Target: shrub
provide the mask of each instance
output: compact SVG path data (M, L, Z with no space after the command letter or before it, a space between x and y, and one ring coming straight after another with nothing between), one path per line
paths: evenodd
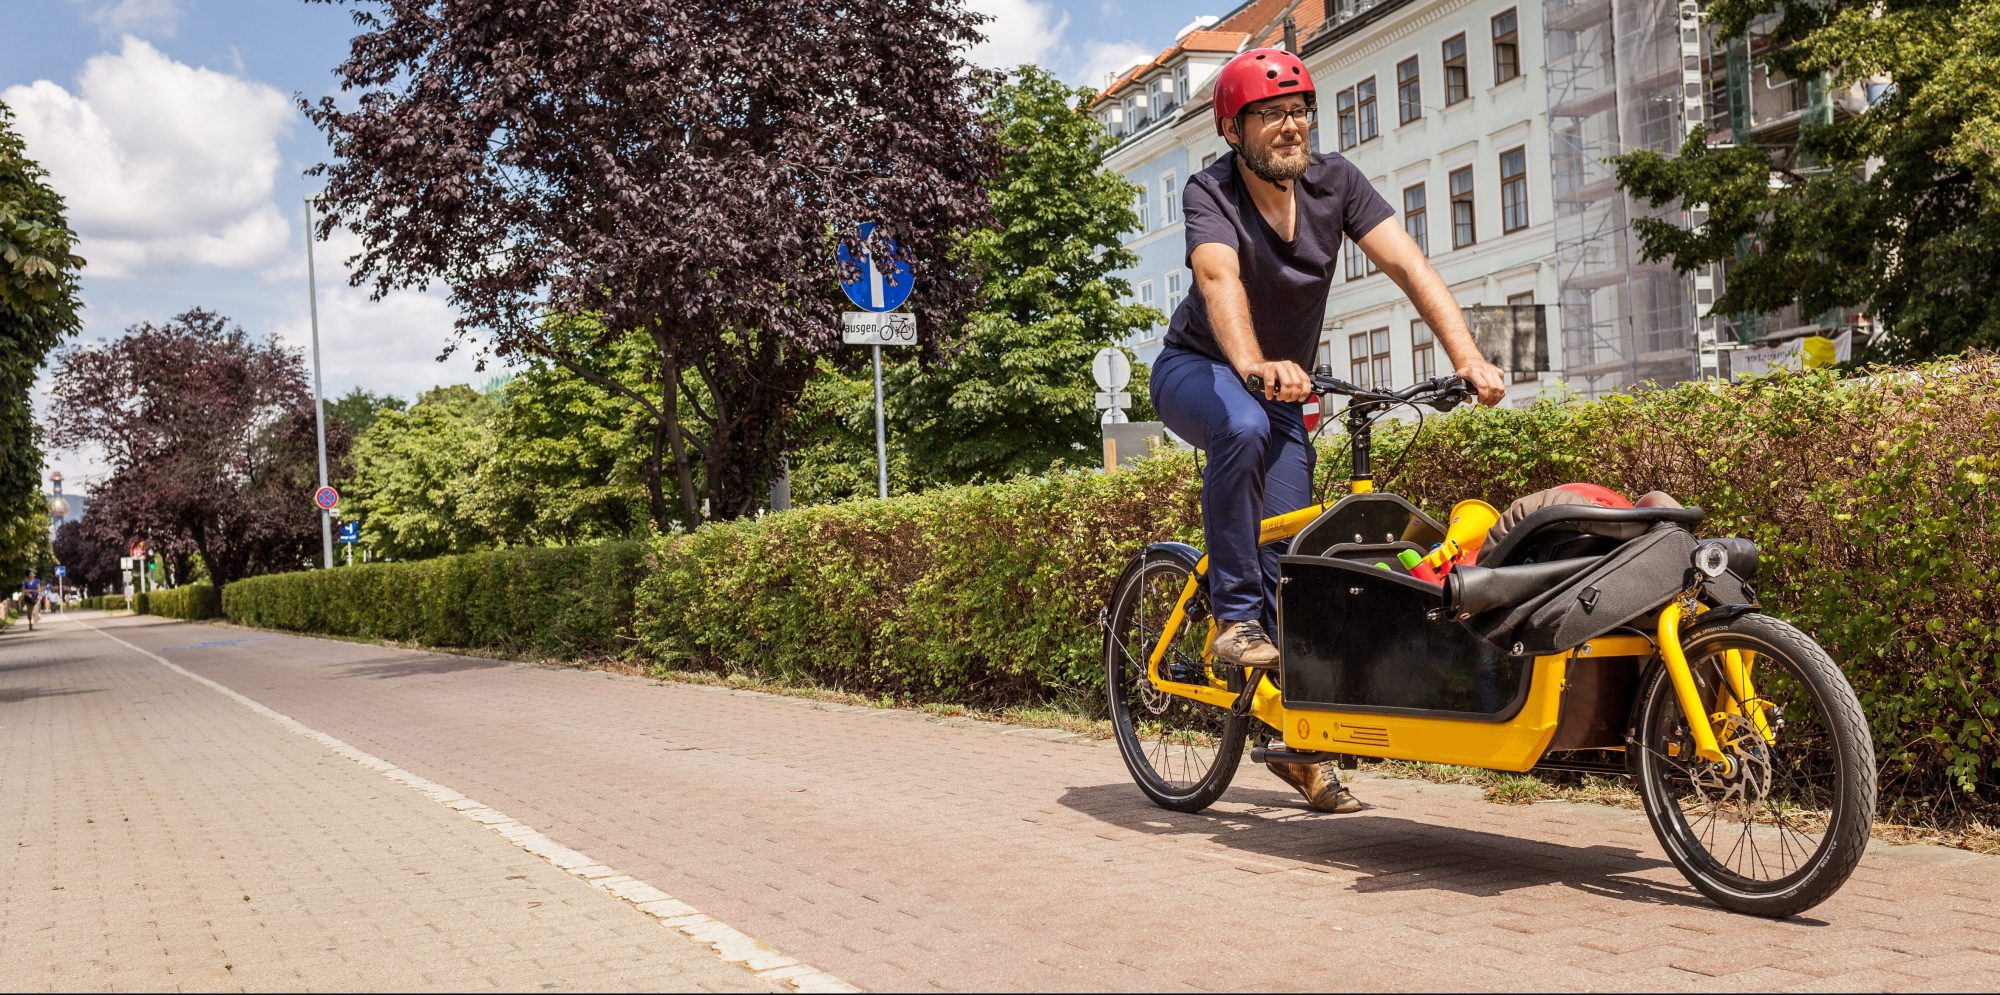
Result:
M131 606L134 613L143 615L149 613L150 603L151 598L149 592L142 591L134 594L131 600Z
M82 600L78 606L85 609L100 610L124 610L127 606L127 597L122 594L93 596Z
M215 588L208 583L196 583L169 589L155 590L139 596L137 611L142 614L150 614L190 621L199 621L219 617L221 613L221 604Z
M630 648L633 598L647 549L642 542L615 542L586 547L518 548L409 562L379 563L248 578L230 584L223 592L222 608L230 619L246 624L294 631L390 640L444 647L479 648L562 657L618 653Z

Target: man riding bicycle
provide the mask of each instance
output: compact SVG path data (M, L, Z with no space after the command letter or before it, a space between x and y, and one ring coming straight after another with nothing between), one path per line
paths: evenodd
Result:
M36 569L31 569L21 587L21 592L26 602L25 611L28 616L30 631L34 629L39 619L44 595L43 587Z
M1202 500L1211 610L1218 626L1213 652L1225 662L1249 668L1276 668L1280 653L1271 641L1279 549L1258 547L1260 521L1310 504L1314 455L1302 405L1313 395L1307 369L1313 361L1343 236L1351 239L1409 298L1455 367L1490 407L1503 398L1505 377L1478 352L1453 295L1400 224L1383 224L1394 212L1352 163L1336 153L1317 153L1307 144L1317 105L1313 83L1300 59L1280 49L1255 49L1236 56L1220 73L1213 93L1216 128L1233 150L1187 181L1183 190L1188 266L1194 271L1194 288L1172 315L1164 349L1151 368L1151 400L1168 429L1207 453ZM1361 804L1342 788L1332 764L1271 764L1273 771L1304 794L1311 808L1354 812ZM1261 397L1243 386L1252 374L1263 380Z

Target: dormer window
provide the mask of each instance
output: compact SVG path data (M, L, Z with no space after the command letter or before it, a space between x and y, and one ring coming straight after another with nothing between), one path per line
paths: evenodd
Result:
M1176 104L1184 104L1189 100L1190 88L1190 72L1187 64L1183 63L1174 68L1174 88Z

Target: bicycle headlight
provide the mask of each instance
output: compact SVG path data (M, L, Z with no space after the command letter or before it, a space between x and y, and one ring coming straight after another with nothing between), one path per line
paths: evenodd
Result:
M1694 567L1704 576L1711 579L1719 577L1728 570L1729 557L1727 549L1717 543L1701 543L1696 548L1692 558Z

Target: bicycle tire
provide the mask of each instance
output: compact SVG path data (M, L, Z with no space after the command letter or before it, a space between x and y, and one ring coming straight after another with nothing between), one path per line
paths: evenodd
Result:
M1121 755L1137 786L1156 806L1189 814L1207 809L1227 790L1241 763L1249 719L1229 710L1153 690L1145 676L1145 652L1134 647L1150 647L1191 571L1190 565L1170 556L1142 556L1125 572L1114 592L1105 634L1108 704ZM1205 638L1206 591L1199 591L1176 644ZM1200 666L1198 643L1191 662L1185 649L1180 647L1180 666ZM1232 690L1242 686L1240 670L1227 682ZM1187 776L1175 777L1175 759L1183 761L1178 769ZM1188 741L1173 744L1170 740L1185 735ZM1194 743L1197 736L1214 742Z
M1767 747L1747 734L1742 739L1755 751L1765 751L1762 761L1735 759L1754 772L1761 762L1761 789L1753 772L1741 798L1761 792L1757 801L1727 801L1728 778L1699 771L1685 739L1670 747L1681 709L1665 667L1656 668L1642 694L1634 736L1634 770L1649 822L1672 863L1707 897L1732 911L1772 918L1795 916L1825 901L1845 883L1862 856L1871 833L1877 786L1873 746L1858 698L1832 658L1804 633L1779 619L1753 612L1695 631L1684 648L1712 714L1714 695L1727 693L1718 673L1705 667L1727 649L1747 650L1778 664L1756 675L1758 699L1781 704L1800 695L1811 708L1777 712L1778 742ZM1754 834L1771 825L1781 847L1777 869L1785 870L1792 845L1803 853L1796 870L1764 880L1751 875L1771 866ZM1728 854L1713 852L1727 840L1724 832L1703 832L1697 825L1725 826L1718 814L1733 807L1747 810ZM1705 795L1704 783L1723 788L1723 798L1684 807L1677 782ZM1824 819L1816 842L1808 831ZM1678 764L1672 755L1677 748L1686 761Z

